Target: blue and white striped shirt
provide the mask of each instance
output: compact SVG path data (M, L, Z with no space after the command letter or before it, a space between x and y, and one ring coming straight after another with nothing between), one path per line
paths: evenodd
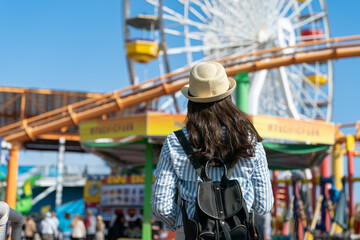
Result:
M166 139L163 145L157 167L155 173L155 180L152 191L151 206L154 214L163 221L170 230L175 231L177 226L183 226L181 210L174 197L178 185L178 191L179 199L183 198L186 202L186 208L189 218L194 216L197 193L197 185L201 180L185 153L175 134L171 133ZM270 211L273 205L273 197L269 171L265 152L262 145L259 141L255 147L255 156L251 158L238 161L231 178L239 181L243 195L249 211L253 210L261 214L264 214ZM209 167L208 172L213 181L220 181L223 174L223 168L219 167ZM188 133L185 126L182 130L188 139Z

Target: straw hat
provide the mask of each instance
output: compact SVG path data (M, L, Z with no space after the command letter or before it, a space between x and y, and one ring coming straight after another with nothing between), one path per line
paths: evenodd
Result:
M235 80L231 78L228 78L224 68L220 63L214 62L202 62L192 67L190 74L189 84L185 86L181 89L182 94L191 101L201 103L206 103L213 102L221 100L225 98L231 94L235 88L236 84Z

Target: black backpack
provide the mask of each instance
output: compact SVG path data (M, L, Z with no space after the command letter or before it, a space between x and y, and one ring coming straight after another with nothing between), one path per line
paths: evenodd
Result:
M262 229L256 223L254 213L248 214L246 203L243 198L241 188L237 180L229 180L236 164L226 165L219 157L214 157L208 161L204 167L197 161L191 157L193 150L181 129L174 132L193 166L203 182L199 182L197 190L197 194L195 214L193 218L189 218L186 211L186 202L183 198L181 201L181 208L184 226L185 240L238 240L242 239L246 240L263 239ZM224 168L224 173L220 181L214 181L208 176L207 171L208 165L212 162L219 162Z

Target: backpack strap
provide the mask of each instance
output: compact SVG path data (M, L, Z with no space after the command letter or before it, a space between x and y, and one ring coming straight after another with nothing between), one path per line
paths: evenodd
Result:
M186 201L182 198L181 199L180 207L181 209L183 222L184 232L187 233L188 231L187 227L188 215L186 211L186 207L185 205Z
M227 170L227 178L230 179L230 177L231 177L234 170L235 170L235 165L236 167L237 162L234 162L226 164Z
M194 168L197 173L203 181L207 180L208 181L209 180L205 173L205 169L199 162L194 159L193 160L192 153L194 152L191 146L182 130L183 129L181 129L174 132L180 143L182 147L190 161Z

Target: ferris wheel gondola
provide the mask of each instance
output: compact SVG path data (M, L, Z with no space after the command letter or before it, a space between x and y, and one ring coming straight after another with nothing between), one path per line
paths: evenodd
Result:
M169 72L179 71L201 61L216 60L269 48L291 46L302 42L329 39L330 33L327 15L326 4L324 0L287 0L250 0L246 1L232 0L219 1L215 0L180 0L176 1L156 0L125 0L124 5L124 18L125 40L129 42L133 34L139 34L139 27L130 24L131 19L141 16L144 11L150 13L153 24L147 24L142 25L158 48L157 56L144 65L128 54L127 59L130 75L133 85L144 73L149 73L148 67L154 75L149 77L161 76ZM333 100L333 69L331 60L323 62L306 63L273 69L264 70L249 74L251 87L249 97L249 114L256 114L289 117L297 119L314 119L331 120ZM174 112L185 109L183 105L172 104L180 102L178 93L173 96L157 100L155 108ZM290 54L291 50L287 49L283 54Z

